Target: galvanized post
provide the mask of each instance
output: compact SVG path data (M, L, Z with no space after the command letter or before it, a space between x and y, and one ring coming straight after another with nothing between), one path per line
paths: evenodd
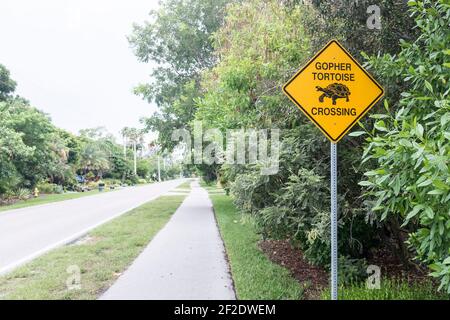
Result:
M338 282L338 262L337 233L337 218L338 214L337 199L337 143L331 143L331 209L331 296L332 300L338 300L338 288L337 290Z

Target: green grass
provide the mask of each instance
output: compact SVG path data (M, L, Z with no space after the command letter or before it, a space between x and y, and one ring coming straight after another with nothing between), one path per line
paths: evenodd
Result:
M110 286L138 255L155 235L166 223L182 202L185 196L164 196L141 206L101 226L89 233L84 242L68 245L54 250L44 255L0 278L0 299L95 299ZM81 289L69 290L66 284L70 276L66 269L71 266L78 266L81 271Z
M212 191L217 189L217 182L214 181L210 182L206 182L204 179L200 178L199 181L200 186L205 189L209 191L213 190Z
M450 296L436 292L436 286L430 282L409 284L405 281L398 281L390 279L383 279L380 285L380 289L367 289L365 283L358 284L344 287L339 289L338 298L342 300L449 300ZM324 291L322 295L322 299L330 300L330 289Z
M177 191L177 192L181 190L181 191L186 190L191 190L191 186L190 186L192 181L190 180L187 181L180 185L175 189L172 191Z
M37 198L33 198L28 200L22 200L10 205L0 206L0 212L3 211L22 208L32 206L39 205L67 200L79 198L98 194L108 192L110 192L110 190L106 190L100 193L98 190L90 190L92 191L84 192L67 193L59 194L50 194L42 195Z
M230 197L223 195L216 195L210 194L213 204L220 231L224 241L230 264L236 291L239 299L266 299L270 300L279 299L300 299L302 294L302 288L296 280L291 277L288 270L270 261L258 248L257 244L260 238L256 233L252 222L250 218L243 219L234 206Z
M200 186L206 190L208 191L208 193L213 195L218 194L225 194L225 190L221 188L217 187L217 183L215 182L210 182L208 183L203 180L204 179L200 179Z

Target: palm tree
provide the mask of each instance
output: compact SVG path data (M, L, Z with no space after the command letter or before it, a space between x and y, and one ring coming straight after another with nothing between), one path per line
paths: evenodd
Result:
M109 169L110 165L107 153L105 152L97 142L89 142L82 148L80 156L80 167L86 175L90 170L96 172L99 177L102 178L103 172Z
M124 154L126 158L126 151L127 143L128 141L132 143L133 148L134 162L134 174L137 175L137 148L138 144L143 146L144 141L144 137L145 131L142 129L132 128L126 127L121 130L121 133L124 138Z

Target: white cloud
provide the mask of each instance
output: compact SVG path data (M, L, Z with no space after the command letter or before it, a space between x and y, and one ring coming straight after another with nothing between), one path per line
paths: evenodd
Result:
M138 63L130 49L126 37L130 32L133 22L143 22L147 17L150 10L157 7L157 0L38 0L1 0L0 5L0 62L10 70L14 79L18 82L18 93L31 101L34 106L50 114L56 125L74 132L86 127L104 126L115 135L123 126L139 126L139 117L150 115L156 108L133 94L132 89L138 83L148 81L151 70L148 65Z

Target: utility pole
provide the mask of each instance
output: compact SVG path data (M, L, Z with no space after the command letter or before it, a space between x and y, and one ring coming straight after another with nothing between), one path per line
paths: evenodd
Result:
M161 182L160 167L160 158L159 153L157 157L158 161L157 163L158 165L158 181Z
M125 159L126 157L126 139L124 135L123 137L123 152Z
M137 173L137 155L136 140L134 140L133 143L134 159L134 174L136 177Z

